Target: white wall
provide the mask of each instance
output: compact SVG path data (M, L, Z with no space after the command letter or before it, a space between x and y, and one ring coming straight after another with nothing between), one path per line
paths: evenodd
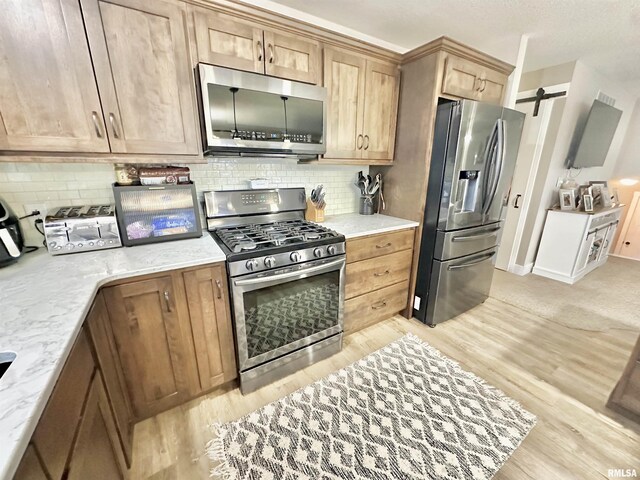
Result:
M630 120L627 132L621 149L619 158L614 170L614 175L616 178L633 177L640 177L640 99L638 99L635 104L634 110Z
M209 163L189 165L201 201L203 191L248 188L247 180L258 177L269 179L275 187L305 187L308 193L318 184L324 184L326 192L326 214L331 215L358 212L359 191L354 185L357 172L361 170L368 174L368 167L331 165L297 164L294 160L252 158L226 159L210 159ZM35 209L50 208L67 205L105 204L113 202L112 184L115 180L113 164L51 163L0 163L0 194L19 217ZM26 219L21 222L28 243L32 245L40 244L42 239L33 226L33 219Z
M610 180L613 176L635 105L636 98L619 85L580 61L578 61L523 74L519 91L533 90L567 82L571 83L557 126L557 135L549 137L554 141L548 160L541 164L533 204L537 204L537 208L529 213L525 227L527 233L519 250L517 264L523 266L534 261L543 227L547 209L558 203L558 190L556 186L558 179L571 175L578 183L583 184L591 180ZM616 99L615 107L623 111L620 122L603 166L569 171L566 167L567 159L576 130L584 124L590 108L599 91Z

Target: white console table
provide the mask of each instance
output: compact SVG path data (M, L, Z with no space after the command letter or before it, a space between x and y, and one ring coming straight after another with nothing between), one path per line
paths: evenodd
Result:
M606 262L619 221L623 205L598 210L592 213L580 211L565 211L554 209L548 211L538 252L533 270L534 274L571 284L576 282L593 270Z

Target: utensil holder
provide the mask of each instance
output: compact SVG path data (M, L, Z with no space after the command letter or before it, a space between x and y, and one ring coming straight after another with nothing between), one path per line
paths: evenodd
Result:
M359 213L362 215L372 215L376 212L374 210L373 199L373 195L361 195L360 199Z
M324 208L321 209L316 206L311 200L307 199L307 207L305 213L305 219L309 221L316 222L316 223L323 222L325 219L324 212Z

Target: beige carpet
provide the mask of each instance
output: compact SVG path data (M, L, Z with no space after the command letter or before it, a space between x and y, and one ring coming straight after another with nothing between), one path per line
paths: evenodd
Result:
M603 331L611 329L621 329L635 332L640 331L640 262L616 257L609 257L607 263L589 274L573 286L532 274L519 276L496 269L490 295L495 298L571 328L595 331Z

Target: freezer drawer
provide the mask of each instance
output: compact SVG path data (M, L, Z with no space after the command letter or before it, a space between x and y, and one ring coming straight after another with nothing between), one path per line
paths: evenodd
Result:
M443 322L465 312L484 301L488 297L494 269L492 260L498 249L494 247L481 252L452 260L445 261L433 260L426 319L426 323L433 325Z
M436 237L436 241L434 253L434 259L441 260L448 260L479 252L497 246L500 231L502 223L498 222L493 224L453 231L438 231Z

